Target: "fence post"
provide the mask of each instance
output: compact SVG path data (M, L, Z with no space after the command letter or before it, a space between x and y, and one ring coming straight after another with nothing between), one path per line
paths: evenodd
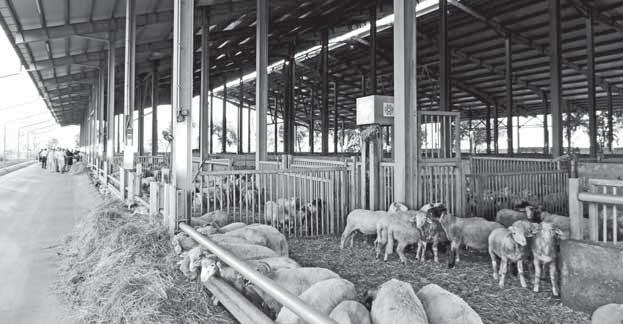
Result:
M103 181L104 187L105 188L107 189L108 187L108 179L109 171L108 167L109 167L108 161L105 160L103 163L103 167L104 177Z
M351 157L351 162L352 164L350 172L350 187L348 188L351 188L350 193L350 209L351 211L357 208L357 200L359 187L357 183L357 160L356 156L352 156L354 157Z
M578 198L580 190L580 182L578 178L569 178L569 213L571 229L571 234L570 232L571 239L579 240L583 240L583 235L584 228L583 223L583 204Z
M149 187L150 192L149 207L149 211L150 215L156 215L159 213L160 205L160 194L161 196L160 187L160 183L154 181L150 183L150 189Z
M126 183L126 172L124 168L120 166L119 169L119 184L120 198L123 202L124 201L126 197L125 193Z
M367 209L367 204L366 200L367 196L367 176L366 172L367 168L367 141L362 138L360 148L361 152L361 156L360 183L361 187L360 193L361 197L360 208Z
M127 181L127 188L128 192L127 197L127 202L128 204L132 204L134 202L134 198L136 194L135 191L136 173L134 172L128 172Z

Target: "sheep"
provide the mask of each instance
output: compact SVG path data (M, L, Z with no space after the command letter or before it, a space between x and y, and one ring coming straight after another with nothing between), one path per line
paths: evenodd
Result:
M357 231L365 235L369 235L378 234L377 223L381 220L386 217L401 219L405 221L409 221L414 219L418 214L425 218L425 214L417 211L411 211L411 210L402 212L390 213L383 211L372 211L360 209L356 209L349 213L346 226L341 237L340 248L343 249L346 243L350 240L350 246L354 246L354 237Z
M274 257L254 260L247 260L247 263L251 266L255 268L259 271L260 268L263 268L262 273L266 273L280 269L293 269L301 267L297 262L285 256L280 256Z
M218 210L210 212L205 214L200 217L192 217L190 226L200 226L215 225L221 227L227 225L228 221L228 216L226 211L222 210Z
M263 246L270 248L266 238L261 232L248 227L244 227L222 234L222 235L241 238L246 240L250 243Z
M183 251L187 251L197 246L199 244L196 242L186 234L184 233L178 233L178 234L174 236L171 238L171 242L173 246L173 248L176 254L180 255Z
M405 205L399 202L392 202L389 207L387 211L390 213L394 213L398 211L407 211L408 209L409 208Z
M460 297L446 290L435 284L429 284L420 289L416 295L421 301L426 312L429 324L443 324L450 323L473 324L484 324L479 315Z
M342 278L333 278L316 283L299 295L299 298L308 305L320 312L328 315L340 302L347 300L352 300L356 298L356 290L354 284ZM279 313L275 321L276 324L304 324L306 323L288 308L282 308Z
M623 323L623 304L616 304L608 304L601 306L594 311L591 317L591 324L619 324Z
M547 212L542 212L540 216L541 216L540 220L543 222L552 223L554 227L560 230L564 233L561 237L563 239L569 239L570 235L571 228L570 219L568 216L559 215ZM588 239L589 233L589 224L587 219L583 219L584 239Z
M500 223L488 221L483 218L478 217L468 218L459 218L445 211L440 218L440 223L444 230L448 239L451 243L451 247L449 255L448 267L452 268L460 261L458 248L462 245L478 250L485 250L488 246L488 238L490 233L497 228L504 228Z
M267 242L267 246L281 256L289 256L289 251L288 244L285 236L275 228L271 226L262 224L251 224L244 227L260 232L266 238Z
M234 222L236 223L231 223L222 227L219 228L219 232L221 233L225 233L238 229L242 228L247 226L247 224L240 222Z
M343 301L334 308L328 316L339 324L372 324L369 311L365 307L365 306L358 302L350 300Z
M297 217L297 211L299 207L300 202L295 198L286 199L284 198L280 198L275 201L267 201L264 207L266 220L267 223L277 227L284 227L290 224L290 218Z
M428 319L424 307L409 283L404 282L394 279L392 279L382 284L378 289L368 291L366 295L366 300L371 302L371 308L370 313L373 324L428 324Z
M184 252L180 255L181 259L178 263L177 263L181 272L183 273L185 277L191 280L195 280L197 276L197 275L196 271L190 271L190 258L188 252Z
M428 243L432 243L432 247L434 259L434 262L439 263L438 254L438 247L439 243L444 243L449 241L446 234L438 219L432 218L427 218L426 223L422 226L421 230L422 238L418 247L416 255L416 260L425 260L425 254L427 247Z
M443 204L441 203L430 203L423 205L420 209L420 211L425 212L427 213L429 217L439 218L442 214L443 212L447 210Z
M536 215L537 210L532 206L525 206L525 212L508 209L503 209L499 210L496 214L496 221L506 227L511 226L515 221L520 220L526 220L533 221L537 220Z
M207 226L199 227L195 229L197 232L205 236L208 236L219 233L219 229L216 226L210 225Z
M421 237L421 233L415 226L413 222L405 221L397 219L391 219L388 223L380 222L377 228L379 227L386 226L384 230L379 228L379 234L377 238L378 243L377 246L377 258L379 257L381 245L385 245L384 261L387 261L389 255L393 254L394 239L398 242L396 249L397 254L399 255L400 261L405 265L407 261L404 250L407 246L413 244L419 244ZM385 230L387 234L381 234ZM386 241L382 241L386 238Z
M261 259L278 256L274 251L266 247L257 245L240 243L220 243L219 246L233 254L242 260L246 260ZM208 256L209 252L201 246L197 246L189 251L190 263L190 270L193 271L200 266L200 261L204 256Z
M333 278L339 278L339 275L330 270L323 268L307 268L286 269L278 269L264 274L278 285L295 296L299 295L316 283L322 281ZM252 292L258 295L262 299L264 304L272 313L276 314L281 310L282 306L279 302L251 283L246 282L247 288Z
M507 228L498 228L493 230L488 237L488 249L491 259L493 270L493 275L494 279L498 280L497 263L497 257L501 258L499 273L499 285L502 290L504 287L504 282L507 269L508 261L516 262L521 286L527 288L523 272L523 259L526 253L525 247L527 243L525 234L522 229L511 226Z
M241 276L232 268L227 266L223 266L219 260L214 256L209 256L207 257L203 257L200 261L201 270L200 279L203 283L204 282L208 281L211 277L215 276L220 278L230 283L233 287L242 292L244 288L244 282Z
M552 292L554 296L558 296L558 291L556 281L556 258L557 260L556 238L559 238L565 235L563 231L555 227L554 224L547 222L542 222L539 229L535 234L530 247L532 252L535 271L533 291L538 293L541 275L541 262L544 266L549 264L550 277L552 288Z
M417 211L407 211L405 212L397 212L393 214L386 214L377 220L376 225L376 231L377 237L375 241L376 258L379 258L381 253L382 248L386 246L389 241L388 236L388 228L391 223L395 221L402 221L410 224L410 227L417 227L424 223L427 215L423 212ZM393 240L391 248L389 255L393 252ZM387 253L385 256L385 260L387 260Z
M319 223L324 215L325 209L325 203L320 199L315 199L310 202L302 206L297 212L296 218L300 223L306 234L313 234L314 225Z

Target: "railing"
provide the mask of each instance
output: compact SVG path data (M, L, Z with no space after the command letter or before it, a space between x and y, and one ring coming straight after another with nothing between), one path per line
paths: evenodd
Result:
M546 211L559 214L567 214L568 210L567 202L568 192L567 184L569 173L565 170L531 170L533 171L471 174L466 176L466 188L468 211L472 216L484 217L488 219L494 219L497 211L504 208L512 208L513 201L524 200L534 204L541 205Z
M164 168L170 168L170 155L154 155L156 156L148 155L143 156L136 156L135 164L141 164L144 170L150 169L154 169L158 170Z
M452 162L446 163L424 163L420 165L419 180L420 187L416 188L418 200L418 206L433 202L438 202L443 203L446 208L451 212L458 215L463 215L462 204L463 194L461 176L461 170Z
M394 184L394 170L395 162L381 162L380 165L380 203L380 209L387 210L391 204L394 200L394 190L393 192Z
M343 161L334 160L316 159L293 157L289 167L298 168L321 168L326 167L330 168L339 167L343 167L346 163Z
M272 280L262 275L236 256L224 249L209 239L196 232L191 226L181 223L179 228L217 257L232 268L242 276L270 296L297 315L306 322L312 324L337 324L331 318L306 304L298 297L289 292L278 285ZM242 324L253 323L273 323L268 317L259 311L249 303L245 303L241 312L232 311L231 306L234 310L241 307L241 303L230 302L232 294L235 299L244 302L244 298L240 296L232 289L230 294L221 294L218 296L220 301L234 314L239 314L241 318L236 317ZM223 287L221 282L216 278L212 278L204 284L212 291L219 290L219 285ZM219 298L226 297L225 299Z
M419 115L420 135L419 152L421 160L451 160L460 159L460 140L458 130L458 126L460 118L460 114L456 112L430 111L420 111Z
M280 168L280 162L276 161L259 161L259 169L262 170L276 170Z
M490 157L472 156L470 159L472 173L487 173L485 174L494 173L510 172L527 171L544 171L568 169L570 164L566 161L551 159L520 158L498 157Z
M218 210L226 210L230 222L261 223L272 225L293 236L335 234L340 233L344 226L349 204L348 189L349 179L345 168L324 168L316 170L302 169L268 170L238 170L207 172L199 172L195 184L195 192L192 199L192 212L194 216L199 216L207 212Z
M587 190L582 189L580 185L580 179L569 179L569 211L571 227L571 238L580 240L586 237L585 231L588 231L588 237L590 241L619 242L623 239L623 181L616 180L594 179L589 179L587 185ZM584 218L584 204L588 204L588 223Z

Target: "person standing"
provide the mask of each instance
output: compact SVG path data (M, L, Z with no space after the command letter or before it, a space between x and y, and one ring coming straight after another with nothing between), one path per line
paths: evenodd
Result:
M71 150L67 149L65 152L65 159L66 171L70 171L73 163L73 154Z
M39 152L39 159L41 163L42 168L45 169L46 167L47 161L47 157L48 151L46 147Z
M56 170L56 165L55 150L51 148L51 149L48 150L47 157L47 162L47 167L50 172L55 172Z
M64 172L65 162L64 152L62 148L57 148L56 152L55 153L55 157L57 166L56 171L57 172L63 173Z

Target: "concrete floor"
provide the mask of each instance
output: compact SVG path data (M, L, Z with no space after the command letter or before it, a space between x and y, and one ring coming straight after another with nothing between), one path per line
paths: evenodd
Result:
M87 213L90 208L100 202L96 191L85 175L73 175L54 173L42 169L36 164L0 177L0 242L0 323L25 324L50 323L67 323L66 316L51 286L57 277L57 264L59 259L55 248L72 229L76 219Z

